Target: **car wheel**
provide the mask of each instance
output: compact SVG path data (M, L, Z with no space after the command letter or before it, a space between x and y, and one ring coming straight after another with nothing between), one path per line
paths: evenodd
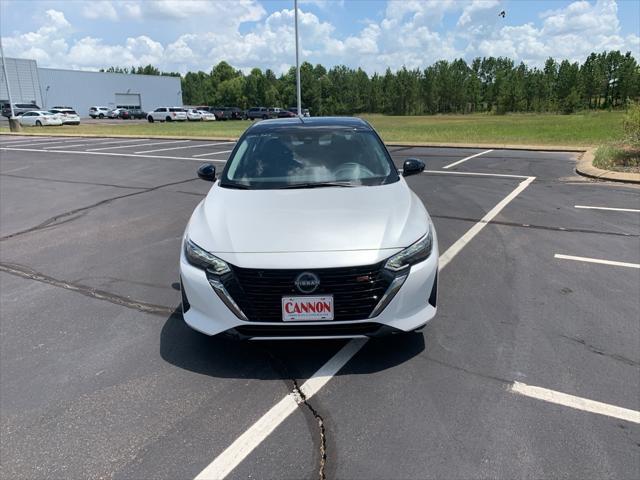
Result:
M35 123L36 126L41 127L42 127L42 125L41 121L37 120Z
M148 116L147 119L149 123L153 123L154 122L154 118L152 116Z
M165 120L168 122L171 122L172 120L173 119L169 116L167 116Z
M104 113L103 115L102 113L98 115L99 120L100 119L104 119Z

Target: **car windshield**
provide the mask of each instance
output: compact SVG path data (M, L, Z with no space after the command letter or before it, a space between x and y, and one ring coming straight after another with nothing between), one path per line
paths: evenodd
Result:
M292 188L311 188L325 186L370 186L391 183L398 180L398 173L382 143L373 131L349 128L337 129L322 129L304 127L275 130L267 133L247 134L241 141L226 166L219 185L230 188L269 189Z

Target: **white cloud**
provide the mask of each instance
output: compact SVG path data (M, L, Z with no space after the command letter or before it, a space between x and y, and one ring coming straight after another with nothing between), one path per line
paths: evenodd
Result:
M388 2L378 19L358 22L358 31L341 35L321 11L317 14L302 10L299 15L302 59L315 64L360 66L370 73L399 68L423 68L440 59L463 57L469 60L476 56L506 56L540 66L548 56L581 61L591 52L616 49L631 50L638 59L640 52L640 38L636 33L622 34L615 0L576 1L562 8L543 12L537 21L515 25L497 15L503 0L474 0L464 3L454 0L408 0ZM294 61L294 42L293 9L284 9L268 14L257 0L220 1L210 0L113 0L93 2L79 12L86 17L94 15L97 23L105 18L118 19L135 27L121 30L128 32L147 31L151 33L115 40L95 39L90 20L74 29L65 17L63 9L48 9L41 18L42 26L34 31L14 34L3 39L7 55L34 58L43 66L95 69L113 65L128 66L152 63L161 69L170 71L207 70L222 59L245 71L253 67L270 68L278 72L286 71ZM456 26L443 31L444 17L457 21ZM336 3L319 0L313 5L329 8ZM178 32L159 41L159 29L165 32ZM140 29L143 21L150 29Z
M592 52L600 52L606 50L630 51L638 58L640 51L635 35L621 36L616 2L612 0L598 0L594 3L583 1L576 1L563 8L544 12L541 16L543 25L537 26L532 23L516 26L504 26L500 28L483 29L482 25L476 26L466 38L468 42L467 56L508 56L517 61L521 60L528 64L540 66L549 56L581 62Z
M97 19L104 20L104 19L114 21L118 20L118 15L111 1L107 0L95 0L85 4L82 9L82 13L83 17L93 20Z

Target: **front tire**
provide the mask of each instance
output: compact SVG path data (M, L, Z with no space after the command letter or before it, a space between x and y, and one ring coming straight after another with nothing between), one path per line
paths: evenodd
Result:
M41 121L37 120L35 123L36 126L41 127L42 127L42 125Z
M173 119L169 116L168 115L165 119L166 122L171 122L172 120Z
M104 113L103 115L102 113L98 115L99 120L100 119L104 119Z
M152 116L148 116L147 119L149 123L154 123L154 118Z

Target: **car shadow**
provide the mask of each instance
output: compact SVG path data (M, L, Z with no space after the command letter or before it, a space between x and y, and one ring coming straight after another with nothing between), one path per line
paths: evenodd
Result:
M167 319L160 334L160 354L163 359L174 366L193 372L213 377L269 380L276 379L307 379L340 349L347 342L343 340L259 341L240 341L221 336L210 337L195 331L185 324L179 307ZM375 352L375 355L366 355L367 362L358 361L362 351L357 354L349 363L348 374L367 374L392 368L405 362L422 352L425 348L424 337L421 332L370 339L362 349Z

